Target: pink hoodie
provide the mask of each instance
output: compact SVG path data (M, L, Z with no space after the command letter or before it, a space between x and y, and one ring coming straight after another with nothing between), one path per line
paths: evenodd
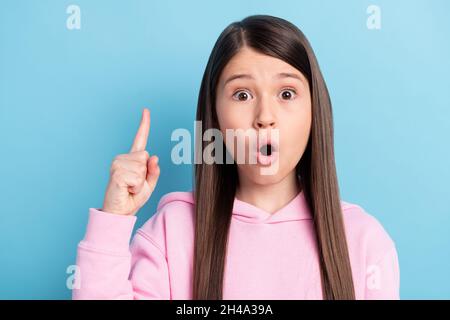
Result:
M137 217L133 216L123 216L102 212L94 208L89 209L89 220L85 236L78 246L77 264L79 268L79 289L73 289L73 299L192 299L194 223L193 192L171 192L161 198L155 214L136 232L130 247L130 240ZM322 299L320 272L312 218L302 191L284 207L272 214L235 198L231 224L224 278L223 299ZM357 205L341 201L343 212L356 295L356 299L399 299L399 268L395 244L377 220Z

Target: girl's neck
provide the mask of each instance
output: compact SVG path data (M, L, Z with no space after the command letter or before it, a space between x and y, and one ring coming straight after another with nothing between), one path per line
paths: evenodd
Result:
M237 199L253 205L267 212L274 213L290 202L302 189L301 185L294 169L290 174L280 181L274 184L260 185L244 179L239 178L240 180L236 192L236 197Z

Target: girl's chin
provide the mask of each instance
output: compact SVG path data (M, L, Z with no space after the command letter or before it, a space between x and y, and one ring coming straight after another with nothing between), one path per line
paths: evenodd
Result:
M282 169L275 166L262 166L258 164L253 164L251 165L246 165L245 167L241 167L241 173L245 175L249 179L256 183L263 184L273 183L277 182L281 179L282 173Z

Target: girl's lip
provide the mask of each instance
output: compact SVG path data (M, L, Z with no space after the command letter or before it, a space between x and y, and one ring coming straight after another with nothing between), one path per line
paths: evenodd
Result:
M257 155L257 161L260 165L264 165L264 166L273 164L278 159L279 155L279 150L278 145L269 139L261 141L258 140L256 153ZM264 145L268 145L269 143L271 146L271 156L262 154L261 149Z
M259 153L261 149L264 145L271 145L271 151L274 152L278 152L279 148L278 149L278 144L273 141L272 141L269 139L261 141L259 139L257 142L257 152Z
M266 155L264 155L260 152L257 153L257 161L259 164L264 166L271 165L276 161L278 160L279 155L278 151L273 151L270 156Z

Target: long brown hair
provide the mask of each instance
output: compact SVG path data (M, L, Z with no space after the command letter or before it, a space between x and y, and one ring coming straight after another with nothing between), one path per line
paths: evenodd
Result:
M296 168L296 173L301 179L301 185L313 218L318 248L323 299L355 299L351 268L342 215L335 163L332 112L329 94L314 53L304 34L293 24L283 19L266 15L255 15L230 24L220 35L213 48L206 67L201 84L198 101L196 120L202 122L202 136L206 129L219 128L215 107L216 89L220 75L226 64L245 45L261 53L283 60L299 70L309 81L312 106L312 122L310 136L304 153ZM207 164L203 162L194 166L195 225L193 299L221 300L229 229L236 190L239 183L236 164ZM201 148L196 145L196 152L202 153L208 142L202 140Z

